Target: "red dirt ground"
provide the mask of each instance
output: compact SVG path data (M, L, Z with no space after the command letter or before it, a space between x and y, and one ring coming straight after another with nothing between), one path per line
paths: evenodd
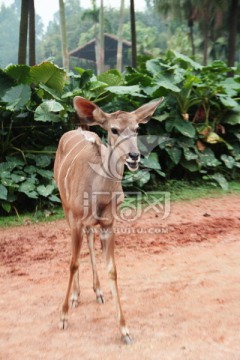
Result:
M78 309L70 309L68 330L62 331L58 330L59 310L66 290L70 255L70 240L69 231L65 221L61 221L37 225L30 225L0 230L0 305L1 311L0 334L0 359L5 360L104 359L191 360L240 360L240 196L231 195L216 199L210 199L173 203L169 217L163 221L152 212L146 214L133 224L125 224L124 227L131 227L131 234L118 234L116 241L116 258L122 303L131 333L135 341L132 346L122 345L115 319L114 305L110 294L105 267L98 240L96 246L99 274L106 301L104 305L97 304L92 289L92 279L87 246L85 240L81 255L80 275L81 299ZM163 228L163 233L149 233L149 229ZM146 229L141 234L133 233L133 229ZM118 222L118 227L124 226Z

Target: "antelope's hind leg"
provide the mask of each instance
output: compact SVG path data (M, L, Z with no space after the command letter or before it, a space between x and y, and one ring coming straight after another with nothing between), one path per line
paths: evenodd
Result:
M71 224L70 223L71 228L72 248L72 255L70 265L70 269L68 285L66 294L65 299L62 306L62 310L59 325L59 329L66 329L68 325L68 320L69 300L73 282L74 280L73 291L73 295L74 301L78 300L79 290L78 273L79 261L79 255L81 247L82 241L82 229L81 225L79 225L77 220ZM72 296L71 299L72 301Z
M94 247L94 240L95 236L94 229L90 228L87 228L87 234L88 244L90 255L91 262L92 266L93 278L93 289L96 295L96 299L98 303L102 304L105 302L103 293L100 286L100 283L97 271L96 262L95 252Z

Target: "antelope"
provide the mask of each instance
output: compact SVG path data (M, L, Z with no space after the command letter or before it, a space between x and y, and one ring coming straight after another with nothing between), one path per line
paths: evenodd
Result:
M124 199L124 195L121 182L125 164L130 171L136 171L140 160L140 156L137 144L137 131L139 124L148 122L163 98L154 101L144 105L132 112L118 111L111 113L106 113L94 103L80 96L75 96L73 103L81 124L98 125L108 131L108 146L104 145L96 133L79 128L66 133L61 137L56 154L54 169L54 175L59 191L66 219L70 227L72 252L70 264L70 271L67 289L62 308L59 327L66 330L68 323L69 302L75 308L78 304L80 292L78 269L79 265L79 256L84 233L86 232L93 274L93 289L96 295L97 302L104 303L104 297L101 289L96 267L96 260L94 250L94 241L95 233L93 229L96 225L100 226L99 232L103 250L105 254L108 273L112 295L115 301L118 322L120 329L122 341L126 344L131 344L133 340L127 327L121 306L117 281L117 274L114 256L114 227L115 213Z

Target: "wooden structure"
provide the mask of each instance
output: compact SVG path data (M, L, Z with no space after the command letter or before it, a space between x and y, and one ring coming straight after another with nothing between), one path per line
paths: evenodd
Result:
M92 40L81 46L69 52L69 56L78 59L78 64L81 64L82 67L89 67L90 64L92 68L96 68L96 50L95 52L96 44L96 39L92 39ZM104 36L104 52L105 66L105 70L112 68L116 68L117 58L117 50L118 40L117 36L111 34L105 33ZM123 66L131 65L131 42L127 41L128 40L123 40L122 46Z

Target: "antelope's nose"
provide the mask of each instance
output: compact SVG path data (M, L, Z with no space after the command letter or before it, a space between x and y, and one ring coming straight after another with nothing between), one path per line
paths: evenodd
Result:
M133 161L137 161L139 159L140 155L139 153L131 152L130 151L129 156Z

